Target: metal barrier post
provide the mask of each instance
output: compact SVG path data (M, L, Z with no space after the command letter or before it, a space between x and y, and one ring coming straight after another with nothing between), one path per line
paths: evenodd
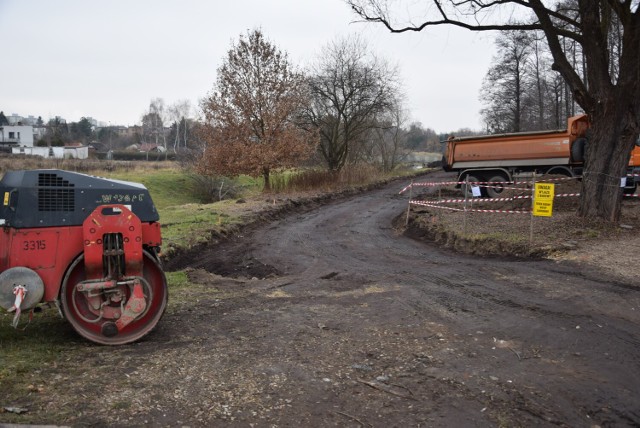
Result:
M531 204L530 223L530 251L532 250L533 246L533 237L534 221L534 217L533 213L535 204L534 198L535 200L535 193L536 175L535 170L533 174L532 185L532 194L531 198L532 202Z
M469 178L468 174L465 178L465 183L466 181L465 188L465 193L464 191L465 196L463 210L464 208L463 221L463 235L467 236L466 235L467 214L467 202L469 190Z
M412 195L413 179L410 184L409 193L409 199L406 217L405 223L405 227L407 227L409 222L410 212Z

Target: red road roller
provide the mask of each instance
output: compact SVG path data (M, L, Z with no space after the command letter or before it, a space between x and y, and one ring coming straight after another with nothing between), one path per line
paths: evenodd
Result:
M91 341L107 345L121 345L141 339L157 325L166 308L168 296L166 279L158 256L161 243L159 216L147 189L141 184L102 178L61 170L8 171L0 182L0 228L0 307L15 312L14 325L18 322L21 313L31 311L41 304L55 303L79 335Z

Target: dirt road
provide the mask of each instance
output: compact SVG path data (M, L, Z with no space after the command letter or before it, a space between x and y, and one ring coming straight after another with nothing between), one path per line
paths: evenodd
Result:
M406 208L406 201L396 195L400 185L393 185L301 214L294 214L220 246L181 257L174 265L190 265L189 276L196 286L178 291L190 302L171 306L157 330L138 344L116 349L86 345L68 353L63 364L48 369L52 380L34 406L44 422L109 425L272 426L587 426L637 426L640 422L640 284L612 282L603 275L576 265L551 262L472 258L451 253L397 234L391 223ZM47 419L47 410L58 409L59 420Z

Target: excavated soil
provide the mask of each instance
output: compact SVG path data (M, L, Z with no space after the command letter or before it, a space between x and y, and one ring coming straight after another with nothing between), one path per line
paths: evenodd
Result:
M513 200L488 200L478 199L465 201L460 191L451 186L422 188L417 186L412 199L423 202L447 201L430 206L413 205L408 216L396 218L396 226L405 228L405 234L414 238L437 243L440 247L452 249L458 252L484 257L512 257L530 259L573 260L604 271L613 277L632 281L637 279L639 270L635 268L634 256L640 249L640 199L637 195L623 198L620 224L611 224L579 218L576 214L578 207L580 190L580 181L568 180L561 176L549 176L538 180L546 179L555 186L555 194L562 196L554 198L553 217L536 217L518 212L531 209L531 185L519 184L513 189L506 189L501 195L502 199L517 198ZM433 173L425 180L434 182L451 180L452 176L442 173Z
M0 414L0 422L52 423L79 426L336 426L343 427L414 426L439 427L462 426L638 426L640 422L640 331L640 284L636 262L622 257L615 247L637 255L637 203L627 207L631 229L595 229L592 224L580 237L550 228L551 223L535 222L534 232L548 236L534 248L551 247L537 252L513 251L522 241L485 252L468 237L442 248L457 232L435 210L412 210L407 233L404 226L408 198L397 194L404 183L397 182L361 194L330 200L314 209L291 208L289 214L277 213L221 242L178 255L168 263L168 269L185 268L192 285L174 290L168 310L155 331L137 344L113 348L92 345L77 339L64 322L57 326L69 336L70 347L55 363L34 374L35 392L18 396L11 404L29 409L24 415ZM514 227L529 231L526 217L467 217L465 228ZM606 269L593 261L613 255L621 265L608 261ZM405 235L436 238L435 231L450 238L417 240ZM444 178L436 173L424 180Z

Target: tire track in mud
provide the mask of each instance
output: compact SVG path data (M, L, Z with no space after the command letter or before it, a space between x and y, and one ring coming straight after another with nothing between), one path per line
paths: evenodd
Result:
M288 324L302 321L305 311L320 319L321 330L335 335L341 352L358 354L370 336L365 331L392 331L411 344L417 331L401 327L421 320L443 336L428 346L430 354L415 361L437 361L426 368L415 364L404 379L418 394L425 394L424 383L448 398L431 408L432 414L443 418L437 426L447 425L463 407L476 408L477 425L490 425L507 420L512 425L541 424L546 425L639 424L640 405L634 397L640 396L640 373L629 368L640 366L640 290L636 284L622 284L609 280L597 272L583 272L578 264L465 257L403 236L391 227L395 217L402 215L407 201L397 196L397 184L346 200L335 201L312 212L287 217L270 226L255 230L245 241L224 244L201 257L198 266L216 272L216 266L235 266L238 275L277 275L284 285L277 287L278 297L269 301L270 313L286 316ZM315 365L318 369L332 365L332 354L318 346ZM272 333L280 342L288 327L268 313L266 323L284 333ZM408 365L406 357L385 347L389 364ZM308 333L308 327L294 332L298 348L314 352L300 342ZM258 306L263 300L259 287L252 298ZM397 409L409 410L406 404L397 404ZM474 418L468 408L464 418ZM247 263L263 270L251 270ZM354 402L347 409L358 408Z

